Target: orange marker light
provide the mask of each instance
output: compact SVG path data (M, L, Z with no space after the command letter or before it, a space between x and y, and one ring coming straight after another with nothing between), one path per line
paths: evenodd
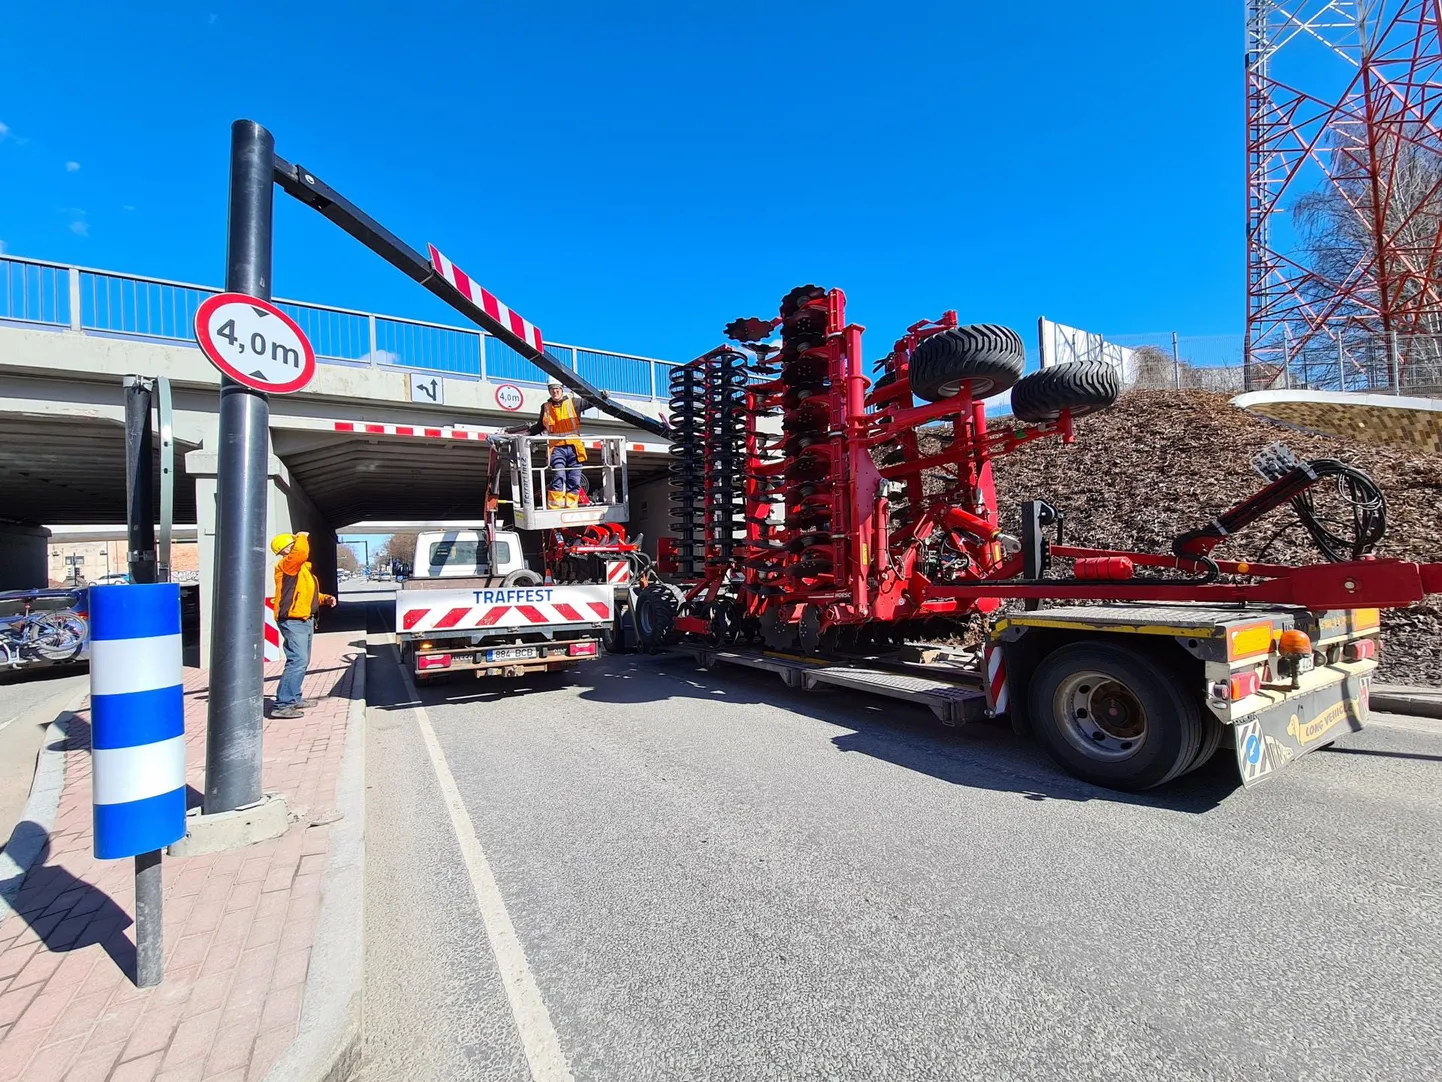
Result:
M1311 641L1307 634L1299 630L1293 629L1282 632L1278 642L1278 651L1284 655L1307 655L1312 653Z

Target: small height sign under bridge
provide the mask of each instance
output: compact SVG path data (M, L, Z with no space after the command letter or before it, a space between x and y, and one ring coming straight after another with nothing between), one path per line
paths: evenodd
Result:
M200 348L222 373L252 390L281 394L299 392L312 380L316 367L314 349L296 322L270 302L240 293L221 293L208 299L200 305L195 317L195 335Z

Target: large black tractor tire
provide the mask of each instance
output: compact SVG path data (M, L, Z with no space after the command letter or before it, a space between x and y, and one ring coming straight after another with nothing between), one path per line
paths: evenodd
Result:
M1105 788L1137 792L1168 782L1191 767L1209 742L1200 703L1180 689L1194 684L1180 679L1162 659L1132 648L1104 642L1080 642L1064 646L1044 658L1033 673L1028 689L1028 710L1036 737L1054 760L1072 775Z
M652 654L665 645L671 634L678 609L678 603L673 593L664 586L653 584L640 591L636 596L632 615L641 651Z
M510 573L504 578L502 583L503 587L525 587L538 586L542 584L542 577L537 573L528 569L519 569Z
M1118 370L1115 366L1098 361L1077 361L1060 364L1025 376L1012 387L1011 402L1013 417L1023 422L1039 422L1055 420L1066 410L1076 418L1108 408L1116 402L1121 389Z
M911 389L917 397L934 402L959 395L964 383L970 382L972 398L979 400L1001 393L1013 385L1021 376L1025 366L1025 350L1019 335L1009 328L998 325L980 324L955 328L935 334L923 340L912 353L909 366Z

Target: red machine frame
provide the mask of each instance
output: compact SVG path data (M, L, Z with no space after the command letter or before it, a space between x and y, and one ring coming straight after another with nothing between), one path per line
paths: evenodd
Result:
M1187 535L1173 556L1046 543L1035 521L1018 538L1001 530L990 460L1040 438L1073 441L1072 412L1062 408L1054 419L989 430L984 405L971 397L971 382L960 380L954 396L920 402L911 385L910 360L922 341L958 327L955 311L911 325L881 362L881 376L873 385L862 370L862 327L847 322L843 291L804 287L788 295L776 320L737 320L727 334L753 344L781 329L780 370L767 358L774 347L752 345L754 382L745 388L744 536L738 537L732 519L708 505L705 522L706 567L689 583L673 628L684 636L724 639L762 635L770 645L815 650L837 632L993 612L1009 599L1287 603L1314 609L1406 606L1442 590L1442 565L1371 559L1303 566L1212 560L1208 552L1229 533ZM1312 480L1288 475L1219 518L1237 528L1288 501ZM942 451L923 456L919 428L937 424ZM1070 577L1042 578L1050 557L1074 561ZM939 472L951 478L943 492L927 495L921 478ZM904 488L901 516L883 489L886 482ZM720 346L690 364L703 367L732 346ZM781 416L781 435L766 431L765 419ZM769 514L774 501L785 505L782 523ZM892 460L876 464L875 453L890 447ZM702 440L707 463L718 449ZM1138 577L1137 569L1173 573Z

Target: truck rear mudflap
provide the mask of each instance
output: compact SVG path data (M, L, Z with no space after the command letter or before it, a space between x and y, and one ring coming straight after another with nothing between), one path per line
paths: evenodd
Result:
M1348 674L1338 681L1305 691L1237 720L1234 729L1238 767L1244 786L1249 787L1267 779L1293 761L1330 743L1342 735L1361 730L1367 719L1370 676Z

